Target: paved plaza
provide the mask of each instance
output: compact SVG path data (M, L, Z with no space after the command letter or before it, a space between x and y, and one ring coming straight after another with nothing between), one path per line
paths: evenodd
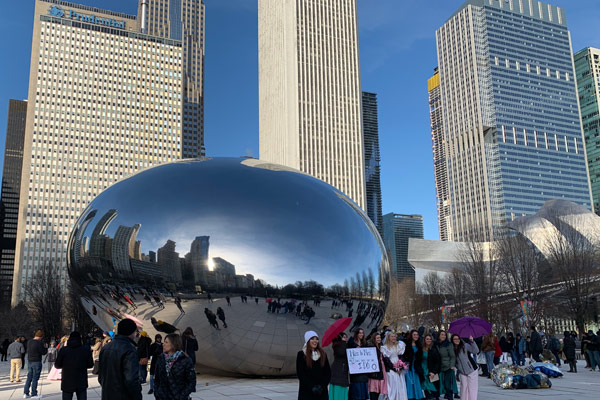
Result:
M203 375L198 375L197 391L191 395L193 399L212 400L222 400L231 399L242 400L261 399L284 400L297 400L297 379L247 379L216 377ZM583 361L579 361L578 369L581 371L577 374L565 374L565 377L552 379L553 387L549 389L525 390L503 390L494 385L491 380L484 378L479 378L479 399L484 400L509 399L535 399L544 397L554 400L577 400L596 399L600 398L600 373L586 370ZM26 373L20 378L24 381L18 384L9 382L8 376L9 370L8 362L1 362L0 367L0 400L23 398L23 389ZM47 381L45 371L40 381L39 390L44 399L61 400L60 381ZM89 380L88 399L101 399L101 390L96 376L89 374ZM145 399L155 399L152 395L143 394ZM149 388L146 383L142 388L145 394Z

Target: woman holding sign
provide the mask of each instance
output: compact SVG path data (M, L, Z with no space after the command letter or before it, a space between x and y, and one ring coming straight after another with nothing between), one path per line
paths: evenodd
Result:
M361 374L350 374L350 381L349 400L370 400L368 385L368 373L363 373ZM350 339L347 346L349 348L357 348L366 347L366 342L363 328L359 328Z
M405 345L403 341L398 342L396 333L389 331L386 337L385 343L381 348L381 352L384 358L385 371L387 372L386 379L388 396L390 400L408 400L405 380L402 369L400 358L405 352Z
M302 350L298 352L297 356L296 365L297 374L299 381L299 387L298 400L328 400L328 387L331 377L331 369L326 354L319 344L319 339L317 333L313 331L307 331L305 334L305 343Z
M383 363L383 356L381 352L382 339L380 333L375 333L371 339L371 346L375 347L377 354L377 358L379 366L379 372L369 374L368 385L370 397L371 400L378 400L380 394L387 394L387 389L386 376L385 369Z

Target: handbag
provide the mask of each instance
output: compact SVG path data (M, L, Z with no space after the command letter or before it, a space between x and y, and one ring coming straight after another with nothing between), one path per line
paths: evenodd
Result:
M430 381L431 383L439 381L439 374L434 374L430 379Z
M473 358L470 352L466 351L469 360L474 370L478 370L478 368L479 368L477 363Z

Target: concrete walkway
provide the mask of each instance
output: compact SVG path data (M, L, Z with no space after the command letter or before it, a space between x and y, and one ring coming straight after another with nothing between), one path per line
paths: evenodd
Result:
M203 375L198 375L197 391L191 395L193 399L214 400L224 400L229 399L242 400L261 399L284 400L297 400L297 379L244 379L215 377ZM494 385L492 381L486 378L479 378L479 400L509 399L513 400L522 399L534 399L544 397L554 400L590 400L600 398L600 372L592 372L584 368L584 362L580 361L578 367L580 372L576 374L567 374L562 378L552 379L553 387L549 389L527 390L503 390ZM0 400L9 399L23 399L23 387L27 372L21 376L22 383L10 383L8 378L9 370L9 362L1 362L0 367ZM45 366L38 389L45 399L61 400L60 382L46 380ZM89 378L88 400L101 399L101 389L95 376L90 373ZM144 393L144 399L154 399L154 396L146 394L149 389L148 383L142 386Z

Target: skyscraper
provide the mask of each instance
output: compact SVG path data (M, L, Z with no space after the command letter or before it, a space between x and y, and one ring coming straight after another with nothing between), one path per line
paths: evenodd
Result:
M205 6L203 0L139 0L138 9L138 27L141 32L160 37L173 39L182 42L182 50L183 110L183 122L182 127L183 143L182 150L183 158L193 158L205 155L204 140L204 92Z
M440 80L437 66L434 70L434 74L428 81L430 120L434 167L434 173L436 189L437 208L438 214L439 236L440 240L448 240L451 235L449 231L451 227L450 221L450 202L448 186L448 175L446 153L446 142L444 136L440 91Z
M295 168L324 181L339 189L356 202L364 210L366 206L364 160L361 113L361 92L357 25L356 0L258 0L259 102L260 159Z
M182 158L182 41L139 33L135 16L57 0L37 0L35 6L27 116L24 145L12 300L14 304L20 300L40 267L48 265L55 267L65 286L66 268L66 247L70 232L76 219L89 202L106 187L123 178L149 166ZM110 252L110 239L104 240L104 253ZM97 252L101 251L97 243L89 243Z
M23 148L25 133L25 126L27 114L27 101L9 99L9 104L2 181L2 191L0 201L3 207L4 214L0 226L0 305L10 304L11 298L15 256L15 244L17 230L21 175L23 163Z
M535 213L549 199L566 199L592 208L586 161L575 82L571 41L563 9L537 1L527 0L467 0L436 32L443 128L446 142L450 218L449 239L489 241L506 222L516 217Z
M600 105L600 50L594 48L588 47L576 53L574 58L578 90L582 124L586 146L589 175L593 201L594 209L596 213L600 213Z
M382 199L380 177L380 159L379 142L378 121L377 94L362 91L362 112L364 147L365 170L366 192L366 208L367 214L377 228L379 233L383 238L382 205Z
M384 237L383 238L386 248L389 253L392 264L392 274L399 280L406 278L415 278L414 269L408 262L408 252L409 238L418 238L423 239L424 235L423 223L423 219L421 215L406 215L402 214L388 213L383 216Z

